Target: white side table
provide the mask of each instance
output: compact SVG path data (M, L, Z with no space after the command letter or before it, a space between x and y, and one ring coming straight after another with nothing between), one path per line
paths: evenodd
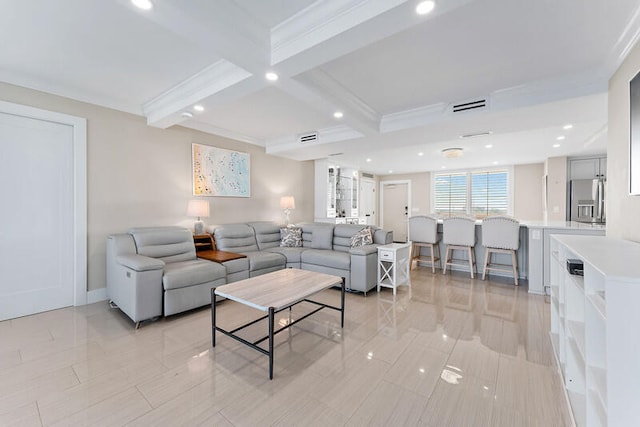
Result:
M404 243L395 243L384 245L378 247L378 264L377 275L378 279L377 290L379 292L381 287L385 287L392 288L395 296L397 286L404 285L410 287L410 253L412 242Z

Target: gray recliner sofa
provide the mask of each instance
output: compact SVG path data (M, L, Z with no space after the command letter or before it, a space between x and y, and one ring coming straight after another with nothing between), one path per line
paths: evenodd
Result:
M210 289L226 283L227 268L219 264L197 258L192 234L190 230L180 227L142 227L130 229L127 233L110 235L107 241L107 286L108 298L112 301L139 326L141 321L160 316L167 316L210 304Z
M248 223L212 226L211 230L218 250L247 254L247 259L234 260L223 263L227 269L227 281L230 282L286 267L297 268L345 277L345 285L348 290L366 293L377 285L377 245L392 243L393 233L380 229L374 229L373 244L351 248L351 237L363 228L363 225L316 223L306 223L298 225L302 230L302 247L280 247L280 225L270 222L252 222Z

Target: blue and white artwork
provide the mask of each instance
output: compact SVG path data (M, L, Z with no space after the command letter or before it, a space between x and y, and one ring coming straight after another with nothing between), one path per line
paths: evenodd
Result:
M193 172L193 194L197 196L249 197L250 197L250 154L193 143L192 148Z

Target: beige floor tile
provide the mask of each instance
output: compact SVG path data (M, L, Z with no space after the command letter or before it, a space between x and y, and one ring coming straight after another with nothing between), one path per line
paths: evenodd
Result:
M448 354L422 346L414 341L409 346L401 356L391 367L385 375L384 380L397 385L428 398L433 391L448 358Z
M447 365L457 368L464 377L470 375L479 378L492 385L495 385L498 370L499 358L499 354L483 345L477 336L472 341L466 341L461 339L457 341L453 350L447 362Z
M494 386L481 379L469 376L462 376L453 368L445 367L440 379L433 392L421 417L421 422L431 426L486 426L490 425L495 390Z
M69 366L60 370L49 373L29 380L17 382L10 384L0 381L0 413L11 410L17 407L33 403L40 399L54 396L66 390L79 384L78 378Z
M417 426L428 399L399 386L385 381L380 381L375 387L351 418L347 424L349 426L370 426L374 425L387 426Z
M324 309L275 337L274 380L268 380L268 357L218 333L217 346L212 348L209 307L149 322L137 330L127 316L103 302L80 307L71 307L0 323L0 425L53 425L132 425L136 426L211 425L387 425L460 426L489 425L562 426L570 419L549 343L549 298L528 294L525 286L516 288L503 280L469 280L468 273L432 274L429 267L412 269L412 289L401 288L394 299L390 292L346 295L345 329L339 327L339 313ZM259 312L228 300L218 304L218 324L229 329L261 316ZM335 288L318 294L316 299L337 306L341 294ZM248 338L267 335L265 320L246 331ZM293 307L290 318L297 319L309 310L309 303ZM290 321L288 310L277 315L277 323Z
M34 402L24 406L14 407L9 411L3 413L0 410L0 426L7 427L19 426L23 427L34 426L38 427L42 426L39 415L37 406Z
M108 426L121 426L149 411L151 407L136 388L130 388L109 398L103 400L52 425L58 427L67 426L72 427L89 426L93 427Z
M314 427L337 426L344 425L347 421L346 417L329 407L325 404L313 398L306 397L286 411L282 417L272 426L276 427L299 426Z

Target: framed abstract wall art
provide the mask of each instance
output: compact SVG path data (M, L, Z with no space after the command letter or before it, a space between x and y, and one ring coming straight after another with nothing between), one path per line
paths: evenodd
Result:
M250 154L193 143L192 148L193 195L200 196L245 197L250 197Z

